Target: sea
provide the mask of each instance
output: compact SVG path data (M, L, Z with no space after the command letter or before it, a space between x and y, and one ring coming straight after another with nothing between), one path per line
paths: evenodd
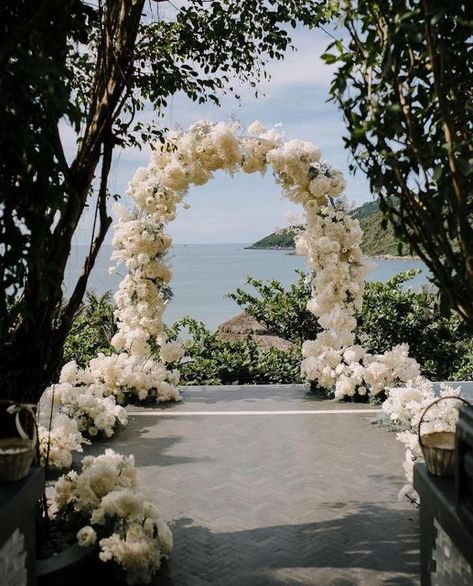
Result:
M248 276L264 280L276 280L287 286L297 281L296 269L307 270L306 259L286 250L257 250L247 248L250 244L176 244L170 251L168 260L173 272L173 278L170 285L173 292L173 298L165 309L164 322L170 325L185 314L203 322L212 329L241 312L238 304L225 296L240 287L244 287ZM428 270L420 260L412 259L367 259L372 268L367 280L386 281L397 273L410 269L421 269L422 273L409 282L409 286L416 288L428 283ZM112 246L103 246L89 280L88 290L100 295L108 291L115 292L124 273L119 271L115 274L110 274ZM87 252L88 246L73 246L66 270L64 285L65 296L69 295L80 272L82 262Z

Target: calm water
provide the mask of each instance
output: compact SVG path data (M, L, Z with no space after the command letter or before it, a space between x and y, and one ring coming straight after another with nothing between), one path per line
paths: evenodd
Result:
M243 286L248 275L265 280L277 279L287 286L296 281L295 269L306 269L305 259L283 251L263 250L245 250L245 244L195 244L174 246L170 254L173 276L171 284L174 296L165 312L165 322L171 323L183 315L187 314L205 322L210 327L214 327L237 314L240 310L237 304L224 295ZM120 275L109 275L108 270L112 246L107 246L102 249L89 281L89 289L101 294L108 290L116 291L121 278ZM381 260L372 262L375 266L368 279L385 281L395 274L411 268L425 269L423 273L412 282L415 287L426 281L426 271L422 262L414 260ZM87 250L86 246L75 246L72 251L70 260L66 271L65 288L67 294L79 273L82 260Z

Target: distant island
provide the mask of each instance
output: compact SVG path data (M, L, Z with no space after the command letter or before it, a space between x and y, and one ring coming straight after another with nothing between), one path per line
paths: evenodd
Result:
M403 245L400 251L398 248L400 242L395 238L394 231L390 224L385 230L381 225L382 215L377 201L372 201L364 204L350 212L351 216L359 220L361 228L363 232L363 239L361 247L365 256L376 257L410 257L411 255L407 245ZM263 249L286 250L290 251L295 249L293 228L284 228L273 233L257 241L248 248L253 249Z

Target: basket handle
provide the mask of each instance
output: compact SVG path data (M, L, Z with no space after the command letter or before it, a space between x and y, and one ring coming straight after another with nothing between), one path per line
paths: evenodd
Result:
M33 445L33 448L35 448L37 443L37 425L35 413L34 414L35 405L16 403L14 403L8 406L6 410L11 415L15 414L15 423L19 436L23 439L32 441ZM33 420L33 433L31 439L25 431L21 423L20 418L20 414L23 410L30 414Z
M471 406L471 403L465 399L459 396L453 395L449 395L447 396L443 396L438 398L428 405L424 410L419 421L417 433L420 446L424 447L422 443L421 432L420 434L422 422L423 424L424 417L428 410L434 405L444 400L449 399L455 399L461 401L467 405Z

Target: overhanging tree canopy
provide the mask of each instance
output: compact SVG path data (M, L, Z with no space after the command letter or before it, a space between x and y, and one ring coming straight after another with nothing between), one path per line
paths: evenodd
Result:
M2 238L0 273L3 285L0 296L0 342L2 349L0 363L1 397L35 400L60 366L64 340L86 288L87 279L111 221L107 211L108 177L116 146L138 146L160 136L162 129L156 124L146 124L138 115L148 105L158 113L169 97L180 91L196 102L218 101L218 91L233 91L232 80L253 84L264 72L264 59L281 59L291 41L284 24L317 24L324 11L324 3L308 0L274 0L270 2L225 0L210 3L193 0L177 12L174 20L160 20L156 2L145 5L145 0L102 0L94 4L79 0L8 1L1 4L0 78L0 114L2 159L0 163L0 231ZM61 286L73 234L95 188L97 226L83 272L64 308L59 312L62 299ZM80 137L75 154L67 159L58 126L66 118Z
M367 174L373 192L381 198L381 208L394 227L399 239L409 244L428 266L439 289L444 306L456 309L468 325L473 328L473 129L473 7L470 2L443 0L391 0L383 2L340 0L340 11L348 39L335 41L324 56L326 62L338 66L331 87L331 95L343 112L349 132L344 141L354 157L353 169L360 168Z

